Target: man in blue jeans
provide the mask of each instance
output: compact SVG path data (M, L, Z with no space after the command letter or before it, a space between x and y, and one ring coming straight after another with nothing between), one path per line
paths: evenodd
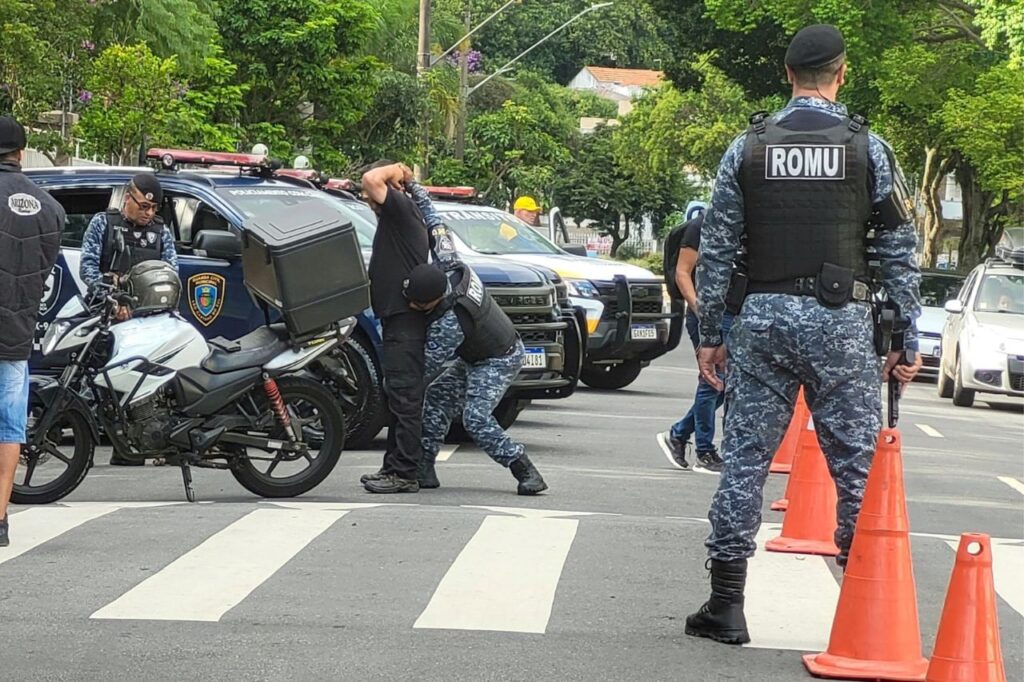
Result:
M724 403L724 392L720 392L703 380L699 378L693 404L685 416L671 427L670 431L657 434L657 441L671 464L678 469L699 471L703 473L716 474L721 471L723 463L714 445L716 411ZM685 322L687 331L696 352L699 346L699 304L693 278L697 263L703 212L683 225L675 270L674 287L670 287L673 293L685 300L687 307ZM692 465L687 458L691 437L695 438L696 456ZM732 315L726 312L722 327L723 337L727 335L732 323Z

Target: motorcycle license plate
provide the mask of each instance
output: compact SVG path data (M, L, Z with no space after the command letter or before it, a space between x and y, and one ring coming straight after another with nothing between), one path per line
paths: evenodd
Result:
M546 351L542 348L525 348L525 354L524 367L546 369Z
M657 340L657 331L655 325L633 325L631 329L631 338L634 340Z

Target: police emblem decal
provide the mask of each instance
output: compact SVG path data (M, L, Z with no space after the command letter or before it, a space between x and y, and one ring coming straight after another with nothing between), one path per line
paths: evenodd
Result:
M845 180L846 146L840 145L796 144L798 145L766 145L765 154L765 180Z
M204 326L209 326L219 315L222 310L225 290L225 278L220 275L212 273L200 273L190 277L188 281L189 297L188 297L190 309L195 319Z

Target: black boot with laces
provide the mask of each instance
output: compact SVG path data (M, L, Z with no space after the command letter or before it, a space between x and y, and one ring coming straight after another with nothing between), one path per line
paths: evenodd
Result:
M686 618L685 633L690 636L705 637L726 644L746 644L750 639L743 610L747 565L746 559L727 562L710 559L709 564L711 576L711 598L695 613Z

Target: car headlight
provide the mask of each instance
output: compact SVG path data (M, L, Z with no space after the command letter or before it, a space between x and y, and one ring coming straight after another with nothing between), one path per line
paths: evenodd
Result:
M583 298L599 298L599 292L596 286L588 280L576 279L566 279L565 281L568 291L571 296L575 296Z
M40 349L43 355L48 355L54 351L59 341L72 325L67 321L59 321L51 324L47 329L41 342Z

